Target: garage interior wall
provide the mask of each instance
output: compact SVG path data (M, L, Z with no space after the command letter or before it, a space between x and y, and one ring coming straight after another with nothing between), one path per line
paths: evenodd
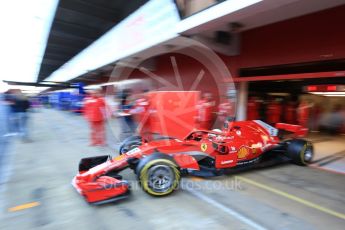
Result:
M345 5L327 10L268 25L243 32L242 37L241 53L237 56L231 57L220 55L229 67L233 76L238 76L238 69L243 68L276 65L338 59L345 59L345 31L341 22L345 22Z

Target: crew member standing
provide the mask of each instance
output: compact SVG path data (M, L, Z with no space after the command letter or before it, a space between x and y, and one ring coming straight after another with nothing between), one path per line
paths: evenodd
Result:
M297 116L299 125L304 126L302 127L307 128L309 127L308 122L309 124L309 120L311 104L309 104L306 100L302 100L298 107L297 112Z
M143 94L139 95L135 102L133 106L129 111L132 115L135 121L138 125L138 130L140 130L149 123L149 115L148 110L149 106L149 102L144 92Z
M280 120L282 112L282 108L280 104L277 100L272 100L272 101L267 107L267 119L268 123L273 124L280 122Z
M231 120L235 119L235 103L232 97L227 96L225 101L224 102L219 104L218 109L218 119L220 123L221 124L217 124L217 127L223 127L226 121L230 119Z
M105 144L105 127L104 129L105 123L104 125L105 119L105 102L99 90L95 90L90 92L90 96L86 97L85 99L84 110L84 114L90 125L91 131L90 139L91 141L90 145L94 146L98 145L100 146L104 146Z
M9 120L10 111L10 107L8 102L2 93L0 93L0 174L3 174L3 169L6 162L5 161L8 152L7 149L9 142L8 134L9 130L8 120Z
M285 108L285 122L291 124L295 124L296 122L296 107L294 102L293 101L289 101Z
M21 137L23 142L30 142L28 135L28 111L30 107L30 103L27 97L23 94L21 90L17 90L14 102L13 109L13 113L17 127L17 131L20 136Z
M256 97L250 97L247 104L247 120L255 120L259 119L259 104Z
M218 110L218 117L222 125L223 125L227 118L228 117L233 117L232 115L234 114L233 109L233 107L231 103L229 102L225 102L220 104L219 103Z
M199 124L199 129L201 129L210 130L212 127L212 123L215 110L215 101L213 101L213 98L211 93L206 93L203 95L203 99L200 101L199 102L197 106L198 113L197 120Z

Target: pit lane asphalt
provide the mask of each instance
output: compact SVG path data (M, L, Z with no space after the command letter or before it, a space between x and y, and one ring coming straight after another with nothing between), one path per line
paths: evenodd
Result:
M33 143L22 143L17 140L13 141L7 166L9 178L4 188L3 184L0 191L1 212L0 229L139 229L304 229L343 229L345 221L341 216L345 214L345 176L309 167L303 167L287 164L232 174L206 180L189 177L183 179L179 190L170 196L161 198L152 197L146 194L135 184L130 198L119 202L98 206L88 205L74 190L70 183L77 170L78 161L83 157L107 154L116 154L112 148L88 147L88 126L82 117L65 112L42 108L40 112L31 114L30 129ZM315 143L316 149L320 154L319 158L333 154L345 148L343 140L331 138L330 140ZM281 191L289 195L311 203L340 215L334 215L306 205L274 192L274 190ZM112 121L113 133L109 135L113 149L117 144L112 136L122 136L117 130L118 121ZM135 176L129 169L121 173L126 180L135 181ZM15 211L8 210L19 205L34 203L39 205ZM256 182L264 188L247 182L241 178Z

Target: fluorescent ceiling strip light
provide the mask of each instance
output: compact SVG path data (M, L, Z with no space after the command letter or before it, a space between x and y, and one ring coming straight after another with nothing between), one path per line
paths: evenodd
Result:
M310 92L311 94L320 95L326 95L324 94L331 95L341 95L345 94L345 90L344 92Z
M128 80L124 80L115 82L109 82L101 84L98 85L100 86L105 86L114 85L127 84L139 82L143 81L140 79L126 79Z
M187 29L207 22L231 13L261 1L263 0L244 0L238 1L232 0L228 0L211 7L184 20L180 21L175 3L171 0L151 0L110 30L108 32L66 63L47 78L52 81L66 81L75 78L95 69L122 59L173 38L177 37L179 33Z
M28 93L28 92L32 93L34 92L38 93L45 90L49 88L50 87L38 87L34 86L18 85L12 85L8 86L8 88L15 89L19 89L23 91L24 93Z
M93 43L74 57L51 75L47 80L54 81L67 81L103 66L109 64L163 42L178 36L175 31L175 26L180 20L175 3L171 0L151 0L122 21Z
M0 80L6 80L24 82L34 82L36 81L41 64L47 42L51 26L55 13L58 2L58 0L13 0L9 1L0 1L0 16L1 38L0 47L1 73Z

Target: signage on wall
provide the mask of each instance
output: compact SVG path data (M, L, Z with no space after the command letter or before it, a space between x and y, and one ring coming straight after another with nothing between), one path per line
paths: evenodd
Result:
M345 85L310 85L304 87L304 91L308 93L323 96L343 97L345 97Z

